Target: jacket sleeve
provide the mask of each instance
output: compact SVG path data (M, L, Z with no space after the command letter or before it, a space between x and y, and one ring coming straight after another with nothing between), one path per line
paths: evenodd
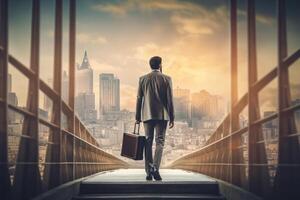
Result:
M137 121L141 121L141 111L143 96L144 96L142 88L142 82L140 77L139 82L138 90L137 94L136 107L136 119Z
M168 112L170 119L171 122L173 122L175 117L174 116L174 112L173 97L173 93L172 80L173 79L169 78L169 82L167 92L167 106Z

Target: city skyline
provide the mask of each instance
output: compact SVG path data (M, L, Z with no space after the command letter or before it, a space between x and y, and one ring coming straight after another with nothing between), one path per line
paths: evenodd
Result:
M90 93L94 93L95 103L95 107L98 113L97 118L101 115L101 103L97 104L96 102L101 102L100 98L101 94L101 84L96 84L100 87L98 88L94 87L96 81L97 82L101 83L101 76L105 76L105 79L110 79L107 81L110 81L117 80L117 81L119 85L118 87L122 86L122 82L119 79L117 74L114 74L109 71L105 72L106 73L94 74L93 71L93 67L90 63L87 50L83 50L84 54L82 61L82 65L77 62L76 79L75 90L76 88L76 95L78 95L80 90L81 93L84 92L88 91ZM201 89L198 91L190 92L192 88L182 88L178 86L175 88L173 88L174 94L174 100L176 101L175 97L178 95L182 95L184 96L188 95L186 94L187 92L190 99L189 98L189 103L191 103L191 98L193 94L203 91L207 91L206 90L205 88ZM119 107L114 111L123 110L127 110L133 112L135 112L135 102L136 98L132 99L134 102L131 107L121 107L120 105L116 106ZM63 79L64 81L66 76L67 78L67 72L63 70ZM82 74L84 73L80 72L84 70L89 70L88 74ZM122 96L119 90L119 95L120 95L119 99L122 99ZM95 81L90 81L93 80L95 76L98 77ZM220 94L212 94L217 96ZM68 97L64 97L65 100ZM225 102L226 105L229 102ZM97 93L100 95L95 95ZM66 96L65 94L64 92L64 96ZM176 92L179 91L180 89L180 92ZM65 87L64 84L63 87ZM189 105L186 106L189 107ZM191 110L188 111L191 112ZM188 114L191 115L191 113Z
M101 115L105 114L105 112L101 111L101 104L100 102L98 108L95 103L101 101L100 96L107 98L102 99L106 112L113 111L127 110L135 113L135 105L131 108L120 108L120 89L121 82L115 74L109 73L102 73L98 75L99 79L99 88L94 88L93 73L93 68L89 62L88 52L85 49L83 56L81 65L77 63L76 71L75 86L75 109L79 117L84 121L91 122L101 118ZM222 105L226 107L227 102L220 96L216 94L211 94L204 89L202 89L196 92L190 92L190 88L180 88L178 85L173 91L174 101L176 113L176 121L185 121L191 123L192 117L192 108L196 106L193 103L193 96L200 94L204 94L222 99ZM62 81L62 99L68 102L68 91L69 79L67 72L63 70ZM49 113L52 108L51 101L48 97L44 96L43 107ZM11 76L9 73L9 82L8 86L11 92L12 85ZM219 116L223 116L227 111L224 107L224 113L223 110ZM101 87L101 81L106 87ZM49 78L48 83L53 82ZM95 95L98 91L99 95L96 95ZM99 100L95 97L99 96ZM217 105L212 105L210 106L214 107ZM106 100L112 101L110 103ZM90 117L86 116L90 115ZM90 120L86 119L90 118Z
M122 81L121 90L121 108L134 107L138 77L150 71L148 63L149 58L154 55L160 55L163 59L163 71L172 77L174 88L178 86L191 89L195 92L205 89L213 94L217 94L229 99L229 23L228 1L224 0L200 1L184 0L154 1L104 1L87 0L78 2L77 13L76 52L76 60L79 61L84 50L88 51L91 58L90 63L94 68L94 84L95 88L99 87L96 74L110 72L116 74ZM261 1L257 3L257 18L258 76L261 77L276 65L276 3ZM25 38L29 38L30 30L28 25L30 21L30 4L22 1L10 0L9 6L20 11L10 17L9 38L19 38L15 40L10 40L10 53L14 55L25 65L29 64L28 55L30 45ZM54 2L48 1L41 1L41 66L40 75L43 80L47 81L53 69L54 10ZM244 1L238 1L238 26L239 32L238 43L239 61L238 59L239 97L243 95L247 88L247 80L246 71L247 67L246 40L247 35L244 30L246 26L246 6ZM297 24L298 15L296 11L295 1L288 1L287 6L289 10L288 21L288 49L290 53L298 47L300 30ZM68 72L68 54L66 50L68 45L67 19L68 13L66 4L64 1L63 24L63 69ZM296 75L299 74L299 68L294 67L290 79L292 83L292 89L296 96L299 95L299 81ZM18 94L20 102L25 102L25 90L18 88L24 88L26 81L20 81L12 87ZM270 88L276 90L276 81ZM20 75L14 75L18 80ZM18 36L22 31L22 37ZM94 93L98 99L97 92ZM98 100L96 105L98 109ZM298 61L295 65L299 65Z

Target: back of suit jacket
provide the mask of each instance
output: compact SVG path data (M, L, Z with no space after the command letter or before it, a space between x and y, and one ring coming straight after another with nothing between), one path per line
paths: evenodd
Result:
M136 120L140 121L157 120L167 120L174 121L174 112L173 101L172 86L172 82L171 77L163 74L158 70L153 70L153 71L139 78L139 83L136 108Z

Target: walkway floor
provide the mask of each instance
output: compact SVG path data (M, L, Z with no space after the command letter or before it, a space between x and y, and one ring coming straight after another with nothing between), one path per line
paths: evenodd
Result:
M161 181L146 181L145 178L146 174L144 169L117 169L119 170L114 170L110 171L102 172L90 178L83 181L83 183L103 183L112 182L110 183L116 182L120 183L121 182L140 182L151 183L156 182L160 183L167 182L191 182L216 183L216 181L207 176L200 174L186 171L177 169L161 169L160 172L161 176L163 180Z

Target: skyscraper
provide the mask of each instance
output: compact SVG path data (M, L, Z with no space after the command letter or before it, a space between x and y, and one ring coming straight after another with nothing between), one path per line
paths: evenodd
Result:
M93 92L93 71L89 62L87 54L87 51L85 51L82 63L81 65L77 65L76 78L76 95L78 95L80 93L92 94Z
M92 122L96 121L97 117L97 112L95 109L95 95L93 91L93 71L90 64L88 59L87 52L85 51L82 63L81 65L77 65L76 76L76 85L75 110L81 120L85 122Z
M8 74L8 102L13 105L16 106L18 106L18 99L16 93L12 91L12 75L10 74ZM12 112L8 112L8 122L10 123L14 123L19 120L20 120L20 116L18 115L16 114L18 113Z
M10 74L8 74L8 82L7 80L8 84L8 102L13 105L16 106L18 106L18 99L16 93L12 91L12 75Z
M75 107L76 111L81 120L82 120L89 123L91 122L95 122L97 118L97 112L95 109L95 95L94 93L90 94L84 93L80 93L76 96Z
M203 117L216 117L221 116L225 113L221 109L223 108L224 111L224 104L223 102L222 104L223 99L219 96L215 95L211 95L210 93L205 90L201 90L200 92L192 94L192 117L195 118L201 119Z
M174 107L175 113L175 120L180 121L184 121L188 122L190 119L190 110L191 112L190 105L190 90L186 89L182 89L178 87L173 90Z
M120 111L120 83L119 79L114 76L114 74L108 73L101 73L99 77L100 84L99 89L99 111L100 117L106 114L107 113L115 111Z

